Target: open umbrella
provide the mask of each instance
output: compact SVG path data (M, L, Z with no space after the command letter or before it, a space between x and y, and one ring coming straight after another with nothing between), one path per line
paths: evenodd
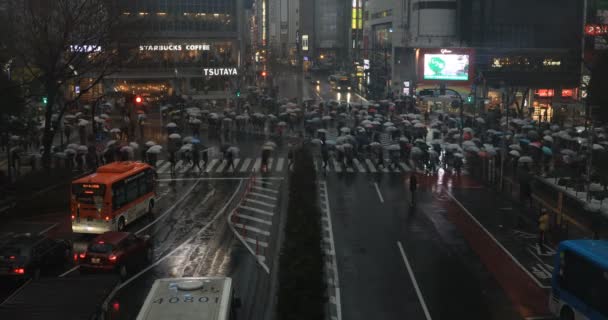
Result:
M535 142L531 142L529 145L533 147L538 148L540 149L542 146L542 144L540 142L536 141Z
M544 146L542 147L542 151L545 155L550 156L554 155L553 154L553 153L552 149L546 146Z
M423 128L426 126L422 123L417 123L413 126L416 128Z
M157 144L155 143L157 142L155 142L151 140L149 142L148 140L145 144L146 146L151 147Z
M594 149L592 150L599 151L604 151L605 149L602 145L598 144L593 144L592 148Z
M533 161L533 159L531 157L527 156L523 156L518 159L518 163L532 163Z
M82 146L78 146L77 150L79 154L80 153L87 153L88 151L88 147L84 145L80 145Z
M78 126L85 126L89 124L89 121L82 119L80 119L78 123Z
M109 131L112 133L119 133L122 131L118 128L113 128Z
M162 149L162 146L158 145L155 145L151 147L145 152L148 153L153 154L157 154L161 153Z
M181 135L177 134L178 133L173 133L169 135L169 138L172 139L181 139Z
M394 145L390 145L386 147L387 150L392 151L397 151L401 150L401 147L397 144L392 144Z
M509 155L516 157L519 157L520 155L520 153L516 150L511 150L509 153Z
M134 149L139 149L139 144L136 142L131 142L130 141L129 146Z
M515 150L520 151L522 150L521 146L520 146L516 144L511 144L513 145L509 145L509 148Z
M561 154L566 155L575 155L576 153L576 152L570 149L562 149L560 152Z
M167 124L166 127L169 128L176 128L177 126L177 124L173 122L171 122Z
M193 146L194 145L187 143L189 144L184 144L180 149L179 151L188 151L192 150Z
M350 128L346 127L343 127L339 130L343 133L350 133L351 129L350 131Z
M321 145L322 143L323 142L319 139L313 139L310 141L314 144Z
M543 140L549 142L553 142L553 137L552 137L548 135L547 135L543 137Z

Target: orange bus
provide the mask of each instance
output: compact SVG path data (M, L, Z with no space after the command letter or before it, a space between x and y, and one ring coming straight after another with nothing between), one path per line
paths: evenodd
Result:
M97 172L73 181L71 187L71 215L73 232L78 233L100 234L109 231L121 231L130 223L147 213L152 213L155 202L155 173L153 168L146 163L126 161L128 162L115 162L99 167Z

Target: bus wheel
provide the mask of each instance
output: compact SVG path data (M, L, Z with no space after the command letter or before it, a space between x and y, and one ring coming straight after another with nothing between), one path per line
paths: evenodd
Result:
M560 313L560 320L574 320L574 314L571 308L567 306L563 306Z
M118 231L123 231L125 227L125 221L124 217L120 217L120 219L119 219L117 227Z

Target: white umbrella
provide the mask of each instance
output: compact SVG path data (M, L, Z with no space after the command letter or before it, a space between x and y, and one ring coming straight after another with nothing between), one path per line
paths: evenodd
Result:
M388 126L390 127L386 127L385 130L389 132L393 132L398 130L397 128L393 126Z
M145 152L148 153L153 154L157 154L161 153L162 149L162 146L156 145L151 147Z
M191 122L189 123L194 124L200 124L203 122L199 119L194 119L189 121Z
M72 114L69 114L64 117L66 120L72 120L76 118L76 116Z
M466 141L462 143L463 147L476 147L476 146L475 142L471 141Z
M417 123L413 126L416 128L424 128L425 126L425 125L421 123Z
M559 152L561 152L561 154L566 155L575 155L576 153L576 152L570 149L563 149Z
M322 144L322 141L319 139L313 139L310 141L314 144L318 144L318 145Z
M518 160L519 163L532 163L533 161L533 159L531 157L527 156L522 156L524 157L520 157Z
M191 143L193 139L193 137L191 136L186 136L188 137L184 137L182 140L183 143Z
M384 125L385 126L387 127L394 126L394 123L393 123L389 121L390 122L385 122Z
M522 149L520 145L516 144L513 144L509 146L509 148L514 150L521 151Z
M80 153L87 153L88 151L88 147L84 145L80 145L82 146L78 146L77 151Z
M446 147L447 150L456 150L460 149L460 146L457 144L448 144Z
M112 133L119 133L122 131L118 128L113 128L109 131Z
M283 121L280 122L276 124L279 126L287 126L287 123Z
M407 143L410 141L406 138L408 137L402 137L398 140L401 142Z
M477 122L483 124L485 124L485 119L484 119L480 117L479 117L475 119L476 121Z
M519 157L520 155L520 153L516 150L512 150L508 153L511 155L515 157Z
M387 150L392 151L397 151L401 150L401 147L399 145L395 144L391 145L390 144L387 148Z
M145 144L146 146L151 147L157 144L155 143L157 142L155 142L151 140L149 142L148 140Z
M271 148L275 148L277 147L276 143L275 143L272 141L268 141L263 144L266 145L273 147Z
M543 141L544 140L548 142L553 142L553 137L552 137L548 135L547 135L543 137Z
M228 152L232 153L234 155L238 154L240 150L239 149L239 148L232 146L228 148L227 151Z
M171 139L181 139L181 135L180 135L176 133L172 133L174 134L170 134L169 137Z
M173 122L171 122L167 124L166 127L169 128L176 128L177 126L177 124Z
M325 129L318 129L317 132L321 133L325 133L328 131Z
M411 153L417 155L421 154L424 152L418 147L414 147L411 149Z
M264 145L262 148L262 150L267 150L271 151L275 149L271 146L269 145Z
M603 186L601 184L597 183L591 183L589 186L589 191L594 192L604 191L603 190Z
M189 144L184 144L180 149L179 151L187 151L192 150L193 146L194 145L187 143Z
M463 158L465 156L463 154L459 153L455 153L454 156L459 158Z
M344 127L339 130L343 133L350 133L350 129L346 127Z
M592 145L593 150L600 151L602 151L606 149L601 145L597 144L593 144L593 147Z
M82 119L80 119L78 123L78 126L85 126L89 124L89 121Z
M134 149L139 149L139 144L136 142L130 142L129 145L131 147Z
M470 152L477 153L481 150L478 147L474 146L468 146L464 147L464 150Z
M122 152L127 152L131 154L133 153L133 148L129 146L124 146L119 150Z
M372 123L372 121L366 119L366 120L361 121L361 125L371 125Z
M468 127L467 127L463 129L463 132L466 132L473 133L473 129Z
M72 149L77 150L79 146L78 144L70 143L72 144L68 144L66 148L68 149Z
M109 115L104 113L105 114L101 114L100 117L100 118L105 119L107 119L111 117Z

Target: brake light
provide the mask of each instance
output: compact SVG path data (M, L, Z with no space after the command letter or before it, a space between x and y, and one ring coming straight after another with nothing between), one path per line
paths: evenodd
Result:
M105 216L105 221L109 221L110 219L110 217L109 216Z
M86 252L83 252L79 254L79 258L81 259L85 259L86 257Z
M23 268L15 268L13 271L14 273L19 274L23 274L25 273L25 269Z
M9 257L10 260L14 260L16 257L14 255L12 256Z
M75 220L75 215L71 215L71 219L74 220Z
M117 256L113 254L109 256L108 260L113 262L117 260Z
M120 310L120 305L118 301L114 301L116 302L113 302L112 306L114 311L117 312Z
M74 253L73 257L74 261L77 261L78 259L78 254Z
M98 244L103 244L106 242L102 241L98 241Z

